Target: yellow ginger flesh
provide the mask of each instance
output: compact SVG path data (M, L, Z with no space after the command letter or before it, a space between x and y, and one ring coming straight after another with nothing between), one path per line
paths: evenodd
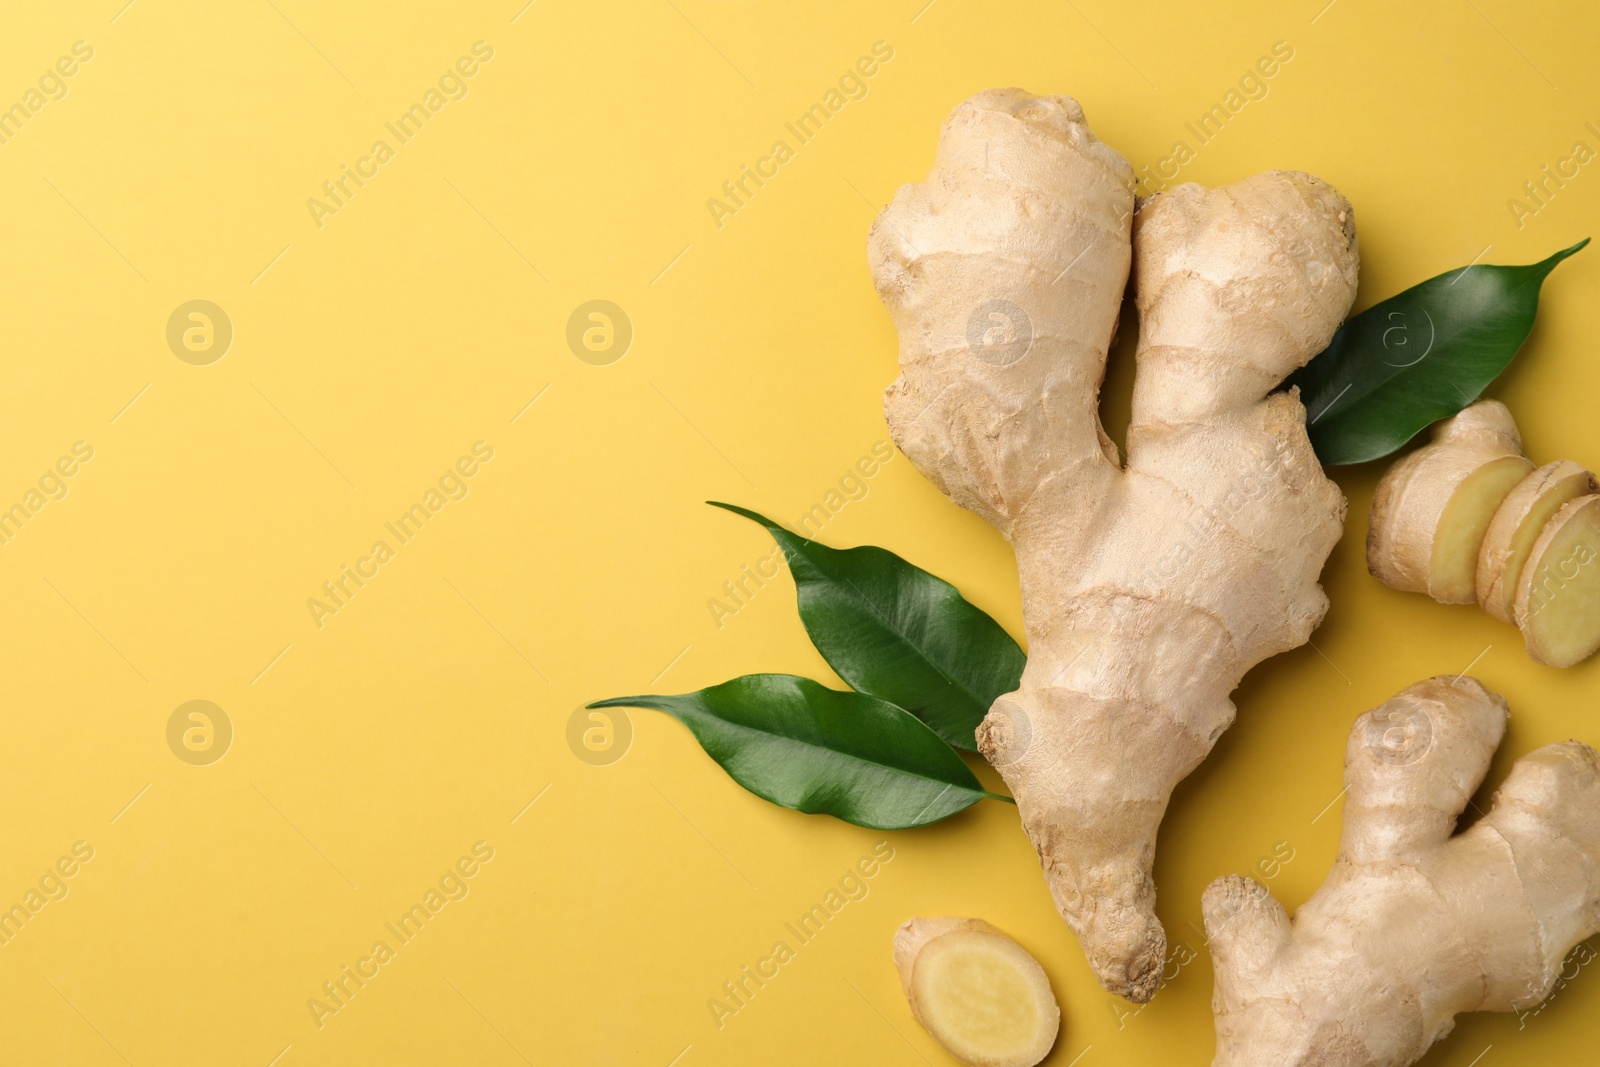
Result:
M1513 611L1524 635L1527 651L1536 661L1558 667L1571 666L1587 658L1600 648L1600 521L1600 496L1588 495L1569 501L1554 515L1532 547L1521 575Z
M1523 457L1505 457L1486 464L1463 482L1449 502L1435 535L1431 557L1429 591L1440 603L1471 604L1476 598L1476 569L1480 546L1493 517L1506 496L1533 468L1532 463Z
M901 926L895 941L895 959L913 1016L949 1052L968 1067L1033 1067L1047 1056L1059 1031L1060 1011L1044 971L1037 961L1009 936L982 920L943 917L911 920Z
M1500 505L1483 539L1477 567L1477 591L1479 604L1492 615L1504 621L1513 621L1513 604L1522 569L1538 537L1556 513L1570 500L1597 491L1591 472L1568 460L1560 460L1537 469L1523 478Z
M1521 453L1521 440L1509 412L1498 401L1480 401L1434 427L1430 443L1396 463L1382 478L1373 497L1368 544L1368 567L1377 578L1396 589L1423 592L1444 603L1472 603L1476 598L1478 561L1481 543L1501 502L1534 467Z
M1006 778L1058 906L1106 989L1141 1003L1154 995L1166 950L1150 876L1156 835L1173 787L1202 761L1235 714L1229 695L1251 665L1304 643L1327 609L1317 577L1342 528L1345 500L1322 471L1306 438L1304 410L1294 392L1272 392L1284 377L1326 346L1355 294L1358 256L1351 207L1334 189L1309 175L1272 171L1218 190L1184 184L1135 208L1133 169L1122 156L1095 138L1075 100L1008 89L983 91L956 108L943 128L933 169L923 182L903 187L872 226L868 255L875 284L899 331L901 375L884 394L888 424L901 451L952 500L984 517L1010 541L1017 555L1029 655L1020 688L996 702L978 733L979 748ZM1131 265L1140 319L1137 372L1125 463L1099 424L1096 402Z
M1600 566L1591 565L1600 549L1600 504L1595 503L1594 476L1574 462L1558 461L1537 469L1521 454L1521 440L1508 410L1497 401L1480 401L1435 426L1430 443L1393 465L1380 481L1374 495L1368 541L1368 566L1375 577L1398 589L1424 592L1445 603L1477 602L1492 615L1519 626L1532 659L1552 666L1572 666L1600 650Z

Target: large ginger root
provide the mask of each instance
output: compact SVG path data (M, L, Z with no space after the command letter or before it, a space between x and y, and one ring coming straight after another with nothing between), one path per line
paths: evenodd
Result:
M1000 930L979 919L942 917L909 919L897 932L894 945L895 963L914 1018L949 1052L968 1067L1033 1067L1047 1056L1059 1032L1060 1012L1044 970L1027 951Z
M1413 686L1357 720L1346 754L1344 826L1339 855L1326 882L1292 919L1260 883L1236 875L1213 882L1204 895L1205 924L1215 965L1216 1067L1395 1067L1411 1063L1450 1031L1459 1012L1522 1010L1549 995L1568 950L1600 929L1600 754L1576 741L1550 745L1517 760L1488 813L1469 829L1452 837L1455 823L1480 783L1505 730L1506 702L1470 678L1436 678Z
M1587 566L1600 552L1600 499L1592 473L1565 459L1537 468L1522 455L1520 437L1508 410L1497 401L1480 401L1435 427L1430 443L1395 464L1382 478L1373 497L1367 561L1372 574L1396 589L1423 592L1444 603L1479 603L1487 612L1522 629L1529 654L1540 663L1572 666L1600 649L1600 567Z
M1344 501L1311 452L1297 395L1269 391L1326 345L1350 306L1356 288L1357 250L1351 208L1333 189L1309 175L1274 171L1220 190L1184 185L1146 202L1134 218L1133 168L1092 134L1076 101L1009 90L982 91L956 109L943 128L934 169L925 181L902 188L872 227L868 253L875 283L899 330L901 377L886 390L885 409L894 441L927 478L1006 535L1017 553L1030 655L1020 688L997 701L979 731L979 747L1010 785L1058 906L1106 989L1142 1003L1154 995L1166 949L1150 874L1157 829L1174 786L1204 758L1235 714L1228 695L1256 662L1304 643L1327 609L1317 577L1342 528ZM1097 417L1097 396L1129 271L1134 230L1141 334L1127 461L1121 464Z

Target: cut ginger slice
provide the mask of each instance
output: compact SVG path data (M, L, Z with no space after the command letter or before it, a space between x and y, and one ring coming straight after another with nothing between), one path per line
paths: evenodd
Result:
M1520 456L1507 456L1483 465L1463 481L1452 496L1440 518L1432 546L1429 574L1429 595L1443 603L1472 603L1476 598L1476 577L1480 547L1495 514L1513 488L1534 470L1532 462Z
M1600 526L1600 495L1586 495L1567 502L1549 521L1532 546L1519 581L1513 606L1513 618L1523 632L1528 652L1536 661L1563 668L1584 660L1600 647Z
M1572 461L1562 460L1541 467L1526 476L1515 486L1496 512L1484 536L1478 559L1476 579L1478 602L1488 613L1510 623L1519 577L1536 540L1558 510L1571 500L1596 491L1596 482L1590 472Z
M1443 603L1472 603L1476 598L1476 574L1481 542L1501 502L1535 466L1521 454L1520 439L1509 411L1497 401L1480 401L1434 427L1430 443L1395 464L1379 482L1373 498L1368 540L1368 567L1375 576L1395 589L1423 592Z
M968 1067L1033 1067L1046 1058L1059 1031L1060 1011L1043 968L1026 950L1000 930L978 919L944 917L908 920L898 931L895 941L895 961L914 1017L940 1045Z

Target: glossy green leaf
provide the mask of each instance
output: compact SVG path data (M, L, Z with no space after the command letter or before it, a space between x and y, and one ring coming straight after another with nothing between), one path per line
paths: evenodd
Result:
M1587 245L1586 239L1538 263L1524 266L1471 265L1425 281L1349 319L1336 333L1329 347L1289 378L1284 386L1298 386L1307 412L1309 437L1323 465L1363 463L1395 452L1423 428L1470 405L1512 359L1533 327L1541 284L1558 263Z
M911 711L954 747L976 752L975 730L996 698L1018 687L1026 657L1017 644L991 617L965 600L955 587L884 549L871 546L835 549L798 536L755 512L715 501L707 502L762 524L781 545L797 586L799 614L812 641L832 669L853 688Z
M687 726L705 751L744 788L776 804L809 813L825 813L855 824L878 829L906 828L934 822L970 806L988 794L959 755L922 722L898 707L864 694L831 690L811 680L790 675L748 675L691 694L624 697L595 702L588 707L636 706L663 710Z

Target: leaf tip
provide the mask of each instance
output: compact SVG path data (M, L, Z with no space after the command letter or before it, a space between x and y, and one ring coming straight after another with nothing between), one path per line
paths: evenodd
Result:
M612 707L635 706L641 706L638 701L648 698L636 697L617 697L598 700L585 705L586 710Z
M1590 242L1591 238L1585 237L1576 243L1551 255L1537 266L1547 265L1551 270L1561 262L1585 248Z
M769 526L774 525L763 516L746 508L734 504L713 500L706 500L706 504L752 520L762 525Z

